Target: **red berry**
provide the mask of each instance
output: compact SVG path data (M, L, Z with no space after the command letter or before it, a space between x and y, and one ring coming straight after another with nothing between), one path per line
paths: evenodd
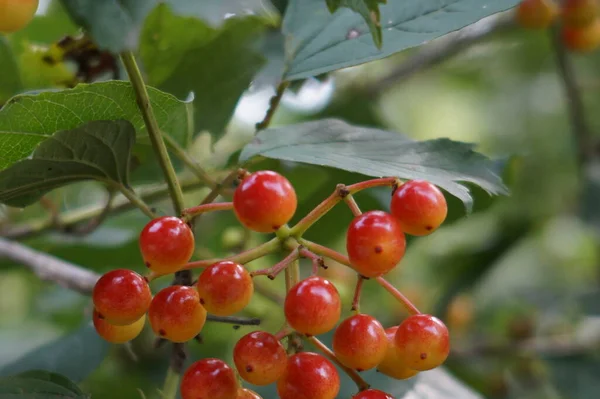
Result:
M104 274L95 284L92 296L95 308L105 320L114 325L128 325L133 323L144 315L149 308L152 297L151 291L146 280L138 274L130 270L122 269L117 269Z
M240 388L233 369L222 360L214 358L206 358L194 363L187 369L182 378L180 386L180 390L182 399L236 399Z
M401 323L397 330L395 337L395 342L399 359L402 363L415 370L423 371L435 368L443 364L448 356L450 348L449 341L449 333L447 328L443 322L434 316L423 314L418 314L409 317Z
M329 360L318 354L310 352L302 352L291 356L288 361L286 371L282 377L277 381L277 389L280 399L333 399L337 396L340 386L340 379L337 370Z
M229 261L222 261L212 265L202 272L198 280L197 285L201 303L209 313L221 316L227 316L238 312L247 306L252 296L254 287L252 279L250 275L242 265Z
M558 8L553 0L524 0L517 6L516 15L517 23L524 28L535 29L544 29L549 27L554 21L558 15Z
M589 25L579 27L563 26L561 33L563 42L566 48L574 52L590 52L600 47L600 19L597 19Z
M561 6L561 11L563 23L568 26L575 27L582 27L587 26L593 23L600 13L600 2L597 0L563 0Z
M399 222L388 213L381 211L370 211L356 217L351 223L347 233L347 250L351 264L358 273L366 277L377 277L390 271L400 262L405 252L406 241Z
M398 187L393 194L390 206L392 215L399 220L402 230L407 234L418 236L428 235L437 229L443 222L447 215L447 204L444 196L440 190L434 185L426 181L420 180L414 180L405 183Z
M255 392L251 390L243 388L245 389L239 389L237 398L235 399L262 399L262 397Z
M294 286L290 290L287 294L284 305L284 310L285 316L290 326L299 332L308 335L317 335L325 333L333 329L339 320L341 313L341 300L338 291L332 283L321 277L313 276L299 282Z
M111 324L101 316L98 312L94 310L93 317L93 324L98 334L104 339L109 342L118 344L127 342L138 336L143 329L145 323L146 317L145 315L129 325L122 325L116 326Z
M393 396L382 391L374 389L367 389L369 390L362 391L352 397L352 399L395 399Z
M395 337L398 327L398 325L385 330L388 343L385 357L379 364L377 367L378 371L390 377L400 380L407 379L416 375L418 371L407 367L401 360L399 357L395 342Z
M177 271L188 262L193 254L195 246L194 236L189 226L180 219L176 217L160 217L151 221L145 226L140 235L139 242L140 250L146 266L153 271L159 274L169 274Z
M233 198L234 211L239 221L249 229L254 231L266 233L275 231L288 222L293 216L297 207L297 199L295 191L290 182L284 176L272 171L259 171L251 174L242 181L235 191Z
M262 386L270 384L278 380L284 372L287 364L287 355L285 349L275 336L269 333L262 331L256 331L248 334L241 338L234 347L233 354L234 363L241 377L248 382L254 385Z
M207 312L200 303L198 293L191 287L175 285L163 289L152 300L149 311L149 318L153 331L159 336L174 342L185 342L190 340L199 334L206 321Z
M363 314L359 314L350 317L342 322L337 328L333 337L333 350L338 359L347 367L361 371L372 369L378 365L383 359L386 353L388 343L384 328L381 323L371 316Z

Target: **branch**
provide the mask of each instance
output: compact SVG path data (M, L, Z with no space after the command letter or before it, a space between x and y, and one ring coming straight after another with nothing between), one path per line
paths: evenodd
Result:
M271 98L270 103L269 109L267 111L265 116L262 121L256 124L256 133L267 128L270 124L273 117L288 86L289 86L290 82L286 81L282 81L278 86L276 90L276 94Z

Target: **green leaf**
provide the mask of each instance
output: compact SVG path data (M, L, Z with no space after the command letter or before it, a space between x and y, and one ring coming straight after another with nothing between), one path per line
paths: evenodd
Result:
M55 373L45 370L32 370L17 374L15 377L20 378L35 379L41 381L45 381L53 383L69 389L73 392L79 394L83 394L83 393L76 383L75 383L68 378L63 375Z
M61 374L76 382L81 382L100 365L109 352L110 344L99 337L91 324L87 324L73 333L60 338L31 351L22 357L0 369L0 375L6 376L25 371L42 369L55 373ZM61 386L69 387L63 382ZM56 382L55 377L51 381ZM68 389L73 390L72 386Z
M90 398L90 395L84 394L77 385L62 375L40 370L36 370L7 377L0 378L0 399L10 399L14 398L27 399L51 399L64 398L81 399Z
M257 155L266 157L332 167L376 177L391 176L407 179L425 179L439 186L463 201L469 211L471 207L472 201L468 188L456 182L468 182L478 185L491 194L506 194L507 190L500 178L493 171L493 163L486 157L474 151L472 144L443 139L416 142L396 133L375 129L353 126L335 119L321 120L265 130L258 134L254 141L247 145L240 155L240 161L245 161Z
M75 128L86 122L96 120L111 120L124 119L130 121L136 129L139 140L138 145L148 145L144 122L136 104L135 95L129 82L112 81L90 84L82 84L73 89L58 91L49 91L34 95L20 95L12 98L0 111L0 171L13 163L30 155L38 143L60 130L67 130ZM189 123L190 113L189 104L180 101L171 95L149 87L148 92L159 126L163 133L170 136L183 147L187 147L190 133Z
M381 48L382 44L381 11L380 13L379 4L383 4L387 3L387 0L326 0L327 5L331 13L333 13L341 7L346 7L360 14L368 26L375 44L377 48Z
M48 191L73 182L92 179L128 187L129 183L129 164L132 147L135 141L135 129L128 121L93 121L71 130L60 131L40 144L34 152L32 158L23 160L0 172L0 202L10 205L22 207L32 204Z
M287 61L285 78L289 80L301 79L383 58L405 49L416 46L471 24L487 16L515 6L521 0L412 0L390 1L388 5L381 6L381 26L383 34L383 45L380 50L372 44L372 40L369 36L369 26L360 15L348 9L341 9L332 15L323 0L290 0L283 23L283 30L287 37L286 46Z
M16 61L14 57L13 52L8 42L4 36L0 36L0 71L2 71L0 74L0 108L3 103L22 89L21 81Z
M196 133L206 130L218 135L222 134L234 111L238 101L264 63L264 58L251 47L264 30L265 24L259 17L229 18L220 28L215 29L199 19L174 15L168 6L163 4L155 9L147 18L141 34L140 52L150 84L182 98L186 98L190 92L194 93L194 125Z

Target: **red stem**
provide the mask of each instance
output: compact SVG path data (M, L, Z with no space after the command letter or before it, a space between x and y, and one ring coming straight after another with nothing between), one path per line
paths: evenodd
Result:
M312 274L314 275L318 274L319 267L320 268L326 268L324 262L322 258L316 254L305 248L301 248L299 252L302 257L310 259L312 262Z
M346 187L350 194L354 194L358 192L369 188L387 186L392 187L398 184L399 180L395 177L385 177L381 178L369 180L350 185Z
M351 265L348 257L332 249L299 237L298 242L312 252L322 256L336 261L351 268Z
M343 199L348 206L355 217L360 216L362 213L356 201L353 196L350 194Z
M204 213L216 211L229 210L233 209L233 202L224 202L222 203L211 203L201 204L197 206L189 208L183 210L181 216L187 219L191 219L200 215Z
M409 313L413 315L421 313L410 300L403 295L399 290L381 276L375 279L379 285L380 285L385 289L401 303L406 309Z
M255 271L249 274L253 277L262 275L266 275L269 279L273 280L279 273L287 268L294 260L298 259L299 255L299 250L295 249L288 254L285 258L273 266L269 268Z
M357 275L357 281L355 289L355 291L352 303L352 308L351 310L357 312L355 313L360 313L360 300L364 279L361 275Z

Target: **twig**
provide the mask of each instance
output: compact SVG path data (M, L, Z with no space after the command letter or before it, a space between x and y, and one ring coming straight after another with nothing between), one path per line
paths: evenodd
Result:
M344 201L348 206L355 217L360 216L362 213L359 206L354 198L351 194L348 194L348 195L344 197Z
M254 271L249 274L253 277L262 275L266 275L270 280L274 280L277 275L300 257L299 252L297 248L289 253L286 257L276 264L269 268L255 271Z
M61 230L66 233L78 235L86 235L91 233L99 227L109 215L112 207L112 202L114 198L114 190L109 190L108 194L108 198L106 204L99 214L93 218L88 220L88 221L85 225L77 226L69 226L61 227Z
M256 133L267 128L270 124L273 117L279 105L284 93L290 82L286 81L282 81L278 86L276 90L276 94L270 99L270 105L263 120L255 125Z
M190 169L197 178L213 189L217 187L217 183L201 165L194 159L169 135L165 135L164 139L173 154L186 165L187 168Z
M365 279L360 275L357 275L357 282L355 288L355 292L353 297L352 306L351 310L357 313L360 313L360 300L362 289L363 283Z
M208 315L207 318L208 321L223 323L239 325L260 325L261 321L259 318L249 318L233 316L222 316Z
M379 285L380 285L390 293L397 300L405 307L408 312L412 315L420 314L420 312L412 302L402 294L399 290L386 280L382 277L378 277L375 279Z

